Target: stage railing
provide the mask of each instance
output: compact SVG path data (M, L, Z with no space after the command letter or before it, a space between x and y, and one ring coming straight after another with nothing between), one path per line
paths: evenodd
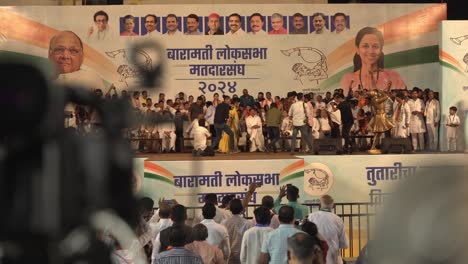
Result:
M334 213L338 215L343 221L349 240L349 247L342 252L342 256L346 259L354 260L358 257L361 250L367 243L372 236L371 232L372 228L375 224L375 217L378 211L382 208L380 204L372 203L335 203ZM202 208L200 207L187 207L187 211L189 224L197 214L201 214L201 212L196 212ZM261 205L259 204L251 204L244 214L246 218L251 219L253 216L253 210ZM320 206L318 203L304 203L305 206L309 207L309 213L318 211Z

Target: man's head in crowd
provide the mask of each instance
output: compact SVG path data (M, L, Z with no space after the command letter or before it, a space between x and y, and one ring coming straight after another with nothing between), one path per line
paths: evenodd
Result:
M269 208L268 208L264 206L260 206L254 210L255 219L256 223L263 225L269 225L271 221L272 214Z
M171 219L174 223L184 223L187 218L186 210L185 206L178 204L173 207L172 206Z
M294 208L286 205L281 207L278 213L278 218L281 223L288 224L292 224L294 221Z
M195 224L197 225L193 226L192 233L192 237L194 241L203 241L207 239L208 235L208 231L207 227L203 224Z
M332 197L329 195L324 195L320 198L321 208L326 209L333 209L334 205L334 201Z
M274 200L272 196L268 195L267 195L262 198L262 200L261 205L271 210L272 209L274 208Z
M59 74L65 73L69 73L79 71L84 59L83 46L81 39L74 33L70 31L63 31L51 38L49 45L49 50L48 59L52 62L56 69Z
M138 202L138 210L143 219L148 220L152 217L153 211L154 202L151 198L147 197L142 197Z
M308 263L311 264L323 264L323 257L322 252L319 247L316 240L312 238L312 237L305 233L299 232L288 238L287 242L288 246L288 255L289 263L296 264Z
M202 214L205 220L206 219L213 219L215 217L216 213L216 208L214 204L210 203L206 203L203 207L202 210Z
M221 203L222 203L221 207L226 209L230 208L229 207L230 202L236 197L233 195L226 195L224 196L223 197Z
M161 207L163 208L159 208L159 212L158 213L159 217L163 219L167 219L171 217L171 215L172 209L169 207Z
M229 208L231 211L233 215L240 214L241 214L244 208L243 207L241 200L237 198L236 198L230 201Z
M209 193L205 195L204 199L205 203L210 203L216 205L218 204L217 195L214 193Z
M185 244L186 238L186 234L184 228L180 227L175 227L171 229L169 235L169 242L172 247L183 247Z
M296 186L292 185L287 185L286 194L287 199L290 201L297 201L297 200L299 197L299 190Z

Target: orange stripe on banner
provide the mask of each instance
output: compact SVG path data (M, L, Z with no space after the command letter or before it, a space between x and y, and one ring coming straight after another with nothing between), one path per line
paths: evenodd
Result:
M304 166L304 161L305 160L301 159L296 162L292 164L291 164L284 169L280 171L280 177L283 178L287 176L292 172Z
M0 9L0 31L7 39L11 39L22 42L45 49L49 48L50 39L60 31L37 22L7 10ZM115 74L116 70L116 66L108 59L103 55L91 47L84 43L83 42L84 50L84 64L90 67L96 71L103 72L110 74Z
M159 175L170 179L174 179L172 178L174 177L172 173L164 168L156 164L149 161L144 161L144 169L147 170L154 172Z
M462 66L457 60L447 53L440 49L439 50L439 56L442 60L447 62L453 65L463 71L463 67Z
M389 21L376 27L383 32L386 46L397 42L403 42L427 33L437 31L438 29L439 21L447 19L447 8L446 4L435 4ZM334 72L338 68L352 61L352 59L355 53L355 38L348 41L329 54L327 58L330 66L329 71Z

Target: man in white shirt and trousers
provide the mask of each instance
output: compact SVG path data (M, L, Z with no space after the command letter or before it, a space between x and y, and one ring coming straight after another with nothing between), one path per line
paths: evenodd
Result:
M349 243L348 238L346 234L344 225L342 219L338 216L332 212L334 205L334 201L332 197L328 195L324 195L320 198L321 204L320 211L314 212L308 215L308 220L316 224L319 232L325 239L329 247L327 254L326 261L327 264L342 264L343 262L340 254L340 250L348 247Z
M426 118L427 140L427 146L430 151L436 151L438 146L438 129L440 118L440 105L438 100L434 98L434 93L432 90L428 92L428 101L426 102L426 106L424 114Z
M412 98L407 102L409 106L411 111L410 126L410 131L412 140L413 150L416 151L420 151L424 149L424 133L426 132L425 123L423 119L423 114L425 110L425 105L422 100L418 98L418 90L413 90L411 94Z

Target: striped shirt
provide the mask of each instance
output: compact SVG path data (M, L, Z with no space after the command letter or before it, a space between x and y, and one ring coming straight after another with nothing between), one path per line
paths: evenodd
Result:
M166 251L157 256L153 263L154 264L203 264L201 257L182 247L176 247L168 251Z

